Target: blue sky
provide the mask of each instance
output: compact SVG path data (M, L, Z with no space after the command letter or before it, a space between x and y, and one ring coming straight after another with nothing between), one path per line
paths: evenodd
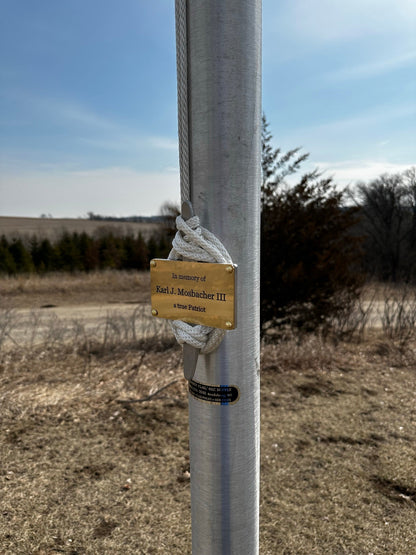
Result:
M0 43L0 215L35 216L48 212L56 217L80 217L91 211L107 215L156 214L164 200L179 200L174 0L1 0ZM416 163L416 1L408 0L263 0L263 105L276 145L285 150L300 146L311 155L306 170L317 166L343 187L384 173L402 171Z

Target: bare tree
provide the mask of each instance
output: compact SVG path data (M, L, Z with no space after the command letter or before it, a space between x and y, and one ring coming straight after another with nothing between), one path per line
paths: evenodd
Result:
M362 217L361 221L366 238L367 265L369 270L378 277L384 280L397 281L401 279L409 280L416 273L416 171L414 167L402 173L390 174L384 174L368 183L361 182L357 185L355 199L360 208Z
M167 237L170 242L175 234L176 230L176 223L175 225L176 218L180 213L180 209L178 205L173 202L167 201L162 204L160 210L160 214L162 217L162 224L163 232Z

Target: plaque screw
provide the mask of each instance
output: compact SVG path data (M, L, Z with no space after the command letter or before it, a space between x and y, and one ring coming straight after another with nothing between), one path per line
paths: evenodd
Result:
M151 260L150 262L150 266L152 267L156 267L156 262L155 260Z
M233 266L227 266L226 269L227 273L232 273L234 270Z
M153 316L157 316L158 315L158 311L156 309L152 309L152 314Z
M233 325L232 322L228 321L225 323L225 325L228 329L232 328Z

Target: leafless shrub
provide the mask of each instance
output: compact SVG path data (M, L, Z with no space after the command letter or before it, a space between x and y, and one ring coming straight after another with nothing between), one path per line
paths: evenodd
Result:
M0 347L17 350L23 352L61 350L78 353L87 357L104 355L128 349L138 350L142 349L157 350L174 345L174 339L165 320L156 319L147 314L149 307L139 306L131 313L127 315L116 311L109 312L96 322L90 322L80 319L70 319L59 318L56 314L44 313L38 310L33 310L22 314L19 319L15 318L12 311L1 311L0 316Z
M138 307L131 315L126 316L115 311L108 313L104 319L95 326L88 327L80 321L73 322L72 327L73 334L70 339L70 344L79 354L100 356L128 349L141 350L153 350L160 344L172 346L172 342L166 321L157 320L147 315L142 307Z
M2 309L0 312L0 350L3 345L10 336L10 334L14 326L15 320L15 312L11 309Z
M30 350L34 347L38 339L42 334L42 326L43 322L42 313L35 310L29 312L27 319L27 324L25 325L27 337L25 340L26 347Z
M416 333L416 291L406 286L404 286L394 291L391 290L385 294L383 308L380 318L383 331L386 336L400 345L405 346L409 341L415 337Z
M282 373L289 370L319 371L329 368L334 360L334 348L324 337L317 334L301 335L294 331L287 330L286 336L280 336L279 341L272 343L263 340L262 347L262 371L267 371L269 368Z
M359 297L352 307L350 306L346 307L345 310L340 310L330 323L330 336L335 339L354 340L361 341L370 322L376 306L375 293L368 299L364 299L363 297Z

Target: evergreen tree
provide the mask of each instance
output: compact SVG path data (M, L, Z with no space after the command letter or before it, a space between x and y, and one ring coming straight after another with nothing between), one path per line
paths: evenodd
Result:
M52 245L47 237L40 242L37 255L38 256L39 264L37 270L41 273L49 272L58 269L58 263L56 249Z
M101 236L98 243L99 247L100 267L102 269L120 269L122 265L124 254L122 246L122 242L110 232L105 234Z
M99 250L98 243L96 239L91 237L84 232L79 236L79 248L82 266L82 270L89 272L95 270L99 267Z
M30 238L29 243L29 249L30 255L36 271L38 271L39 263L40 265L39 252L39 247L40 245L38 239L36 235L34 235Z
M9 247L9 252L13 259L18 273L29 273L34 271L34 266L29 251L28 251L20 238L14 238Z
M263 118L263 172L261 234L261 320L264 327L289 323L300 328L310 329L325 326L330 319L356 299L362 279L357 270L360 250L358 239L352 236L351 230L356 218L354 209L347 209L342 204L343 192L338 191L330 178L323 179L317 170L305 174L296 185L288 186L285 181L286 177L296 172L308 156L295 149L282 155L279 149L272 149L271 135L267 130L267 121Z
M152 260L154 258L158 258L159 256L159 251L157 238L153 235L149 238L149 239L147 243L147 248L148 252L149 260Z
M5 236L3 234L0 240L0 274L5 274L12 275L17 273L17 268L14 260L12 255L9 250L9 244Z
M147 249L145 243L141 234L139 233L136 238L132 235L127 235L124 239L124 245L125 259L123 267L127 269L131 269L142 270L146 268L148 264Z
M58 269L62 271L74 272L80 269L81 263L81 258L78 246L77 232L72 234L65 232L58 241L55 247L58 261Z
M264 114L262 115L262 132L261 136L262 140L262 186L261 190L262 196L262 207L274 204L275 196L284 182L285 178L299 170L302 163L307 160L309 153L300 153L301 148L296 148L282 154L280 148L274 148L272 145L272 134L268 131L269 125Z

